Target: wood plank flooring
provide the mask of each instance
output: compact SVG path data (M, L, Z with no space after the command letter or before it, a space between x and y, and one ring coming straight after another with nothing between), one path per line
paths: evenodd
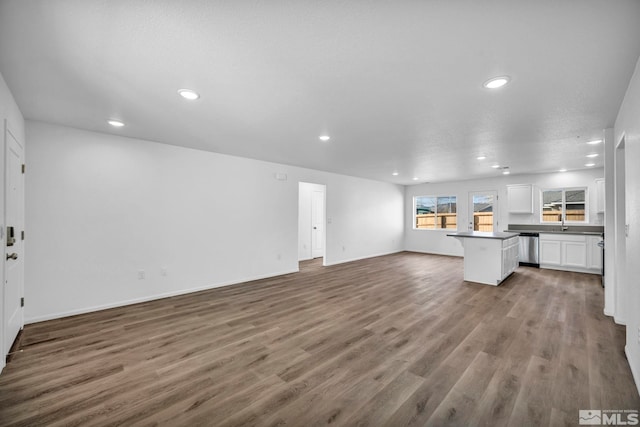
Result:
M640 409L640 400L624 355L624 329L602 314L603 293L598 276L521 267L499 288L462 281L462 259L408 252L323 268L318 260L302 263L300 273L26 326L21 338L19 349L0 376L0 426L116 426L251 426L385 425L472 426L578 425L578 409Z

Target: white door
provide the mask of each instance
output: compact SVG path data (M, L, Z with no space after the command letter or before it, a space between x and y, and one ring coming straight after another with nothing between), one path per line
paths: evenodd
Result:
M5 124L5 216L6 220L5 241L5 272L4 295L4 348L5 354L9 351L18 333L23 328L23 310L21 301L23 296L24 262L22 233L23 229L24 195L24 183L22 171L23 157L23 148Z
M481 192L469 192L469 222L468 229L471 231L476 231L493 232L498 231L498 214L497 203L498 199L496 191L485 191Z
M325 196L323 191L317 190L313 190L311 199L312 205L311 211L312 227L312 257L315 258L324 256L324 213L325 215L324 202Z

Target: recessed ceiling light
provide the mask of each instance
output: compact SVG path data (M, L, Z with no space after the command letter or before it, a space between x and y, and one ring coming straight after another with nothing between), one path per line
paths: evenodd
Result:
M585 156L588 158L593 158L598 157L598 154L596 153L592 153Z
M510 77L508 76L498 76L500 77L495 77L488 80L483 84L484 87L490 89L496 89L501 87L505 85L510 81Z
M326 135L323 135L319 137L320 140L325 142L329 140L330 140L330 136Z
M393 172L392 175L394 176L398 176L399 173L397 172Z
M510 171L509 170L505 170L501 173L504 175L509 175L510 173Z
M108 120L108 124L109 124L114 127L123 127L124 125L125 124L121 121L113 119L109 119L111 120Z
M567 172L567 169L566 169L562 168L564 169L559 169L558 172Z
M501 168L499 167L501 166L496 164L491 166L491 167L495 169Z
M416 181L420 178L417 177L413 177L413 180Z
M486 156L481 156L483 155L479 156L478 155L477 160L482 160L486 159Z
M184 98L188 100L197 100L200 96L199 94L192 90L188 89L180 89L179 91L178 89L178 94L182 96Z
M588 163L584 165L587 167L591 167L595 166L595 163Z
M593 141L588 141L587 144L594 145L599 144L603 141L601 140L591 140Z

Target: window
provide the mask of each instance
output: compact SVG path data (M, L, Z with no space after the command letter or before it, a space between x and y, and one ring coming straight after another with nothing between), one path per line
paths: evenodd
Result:
M587 222L586 188L573 188L569 189L556 189L542 190L541 195L542 199L541 222Z
M414 198L415 216L414 227L417 229L457 229L457 213L456 196L419 196Z

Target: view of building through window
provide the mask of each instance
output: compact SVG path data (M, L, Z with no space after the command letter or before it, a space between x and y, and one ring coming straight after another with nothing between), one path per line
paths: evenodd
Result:
M456 196L419 196L414 198L415 212L415 228L420 229L457 229L457 209Z
M563 214L565 222L582 222L586 221L586 189L556 189L552 190L546 190L542 191L542 205L541 222L563 222Z

